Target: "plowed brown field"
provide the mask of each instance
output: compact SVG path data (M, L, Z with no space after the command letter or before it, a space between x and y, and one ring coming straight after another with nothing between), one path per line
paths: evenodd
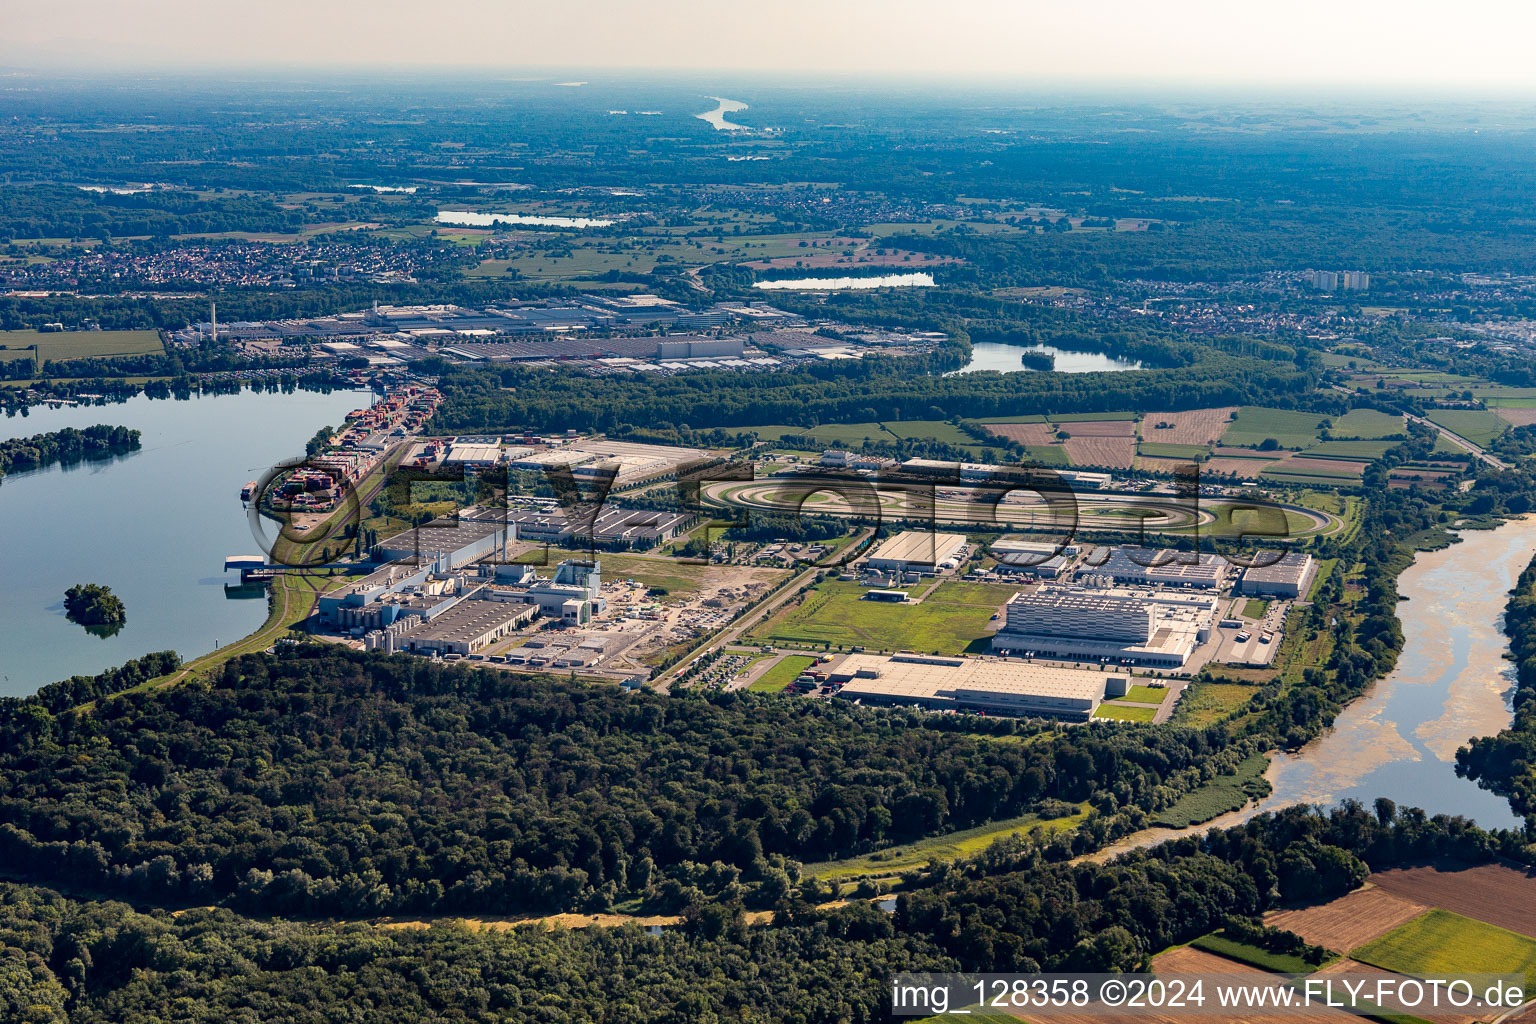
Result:
M1266 916L1264 923L1300 934L1306 941L1344 954L1370 941L1416 916L1428 908L1379 888L1360 889L1325 904L1300 909L1279 911Z
M1380 888L1403 899L1446 910L1528 936L1536 938L1536 874L1496 864L1466 868L1426 866L1392 870L1372 875L1371 880Z
M1148 442L1199 445L1210 445L1218 441L1230 422L1231 414L1237 410L1234 406L1176 412L1153 412L1144 415L1141 424L1141 437ZM1168 427L1158 428L1158 423L1168 423Z
M1050 444L1054 439L1054 429L1048 423L988 423L984 425L989 432L1000 437L1032 446L1041 446Z
M1075 434L1062 445L1074 465L1126 469L1132 467L1135 457L1135 439L1128 434L1121 436L1081 436Z

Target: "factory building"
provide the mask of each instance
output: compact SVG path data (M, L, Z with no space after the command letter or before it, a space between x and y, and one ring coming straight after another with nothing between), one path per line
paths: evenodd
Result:
M1247 596L1263 596L1300 599L1308 593L1315 578L1317 567L1312 555L1296 552L1259 551L1253 557L1259 564L1243 569L1235 589L1236 593ZM1261 564L1272 560L1272 564Z
M1127 546L1114 549L1103 563L1087 570L1093 575L1109 577L1122 584L1219 589L1227 578L1229 564L1213 555L1164 549L1154 550Z
M966 540L963 535L934 533L926 531L903 531L886 540L867 557L868 568L883 572L935 572L955 569L966 556Z
M416 626L393 637L392 649L410 651L420 654L452 654L465 655L479 651L531 621L537 615L537 608L531 605L483 598L475 595L461 601Z
M503 461L513 461L532 454L534 449L527 447L506 447L496 438L459 438L451 442L443 460L444 464L480 468L494 466Z
M1112 642L1121 646L1145 645L1153 636L1155 616L1152 602L1137 598L1115 598L1102 593L1074 588L1041 588L1014 595L1005 606L1005 629L1007 633Z
M656 347L655 357L659 359L670 359L716 357L741 357L744 353L744 339L739 337L727 338L679 338L659 340Z
M426 599L432 595L419 592L426 586L430 572L430 567L415 568L389 565L340 590L320 595L317 604L317 613L321 620L340 629L380 629L409 614L420 615L428 605Z
M823 452L820 463L824 467L857 471L876 471L895 465L894 460L842 450L828 450Z
M990 643L993 652L1024 657L1129 664L1170 669L1183 668L1200 644L1210 640L1220 603L1215 593L1053 584L1044 584L1013 596L1005 606L1005 623Z
M830 682L841 684L837 697L871 706L913 706L942 711L967 711L1014 716L1047 717L1070 721L1088 721L1105 696L1123 696L1131 683L1125 674L966 658L899 654L889 657L853 653L843 659L827 674Z
M1110 488L1113 478L1109 473L980 463L967 463L919 458L913 458L900 463L904 471L920 475L945 477L971 482L1002 482L1013 481L1044 484L1063 483L1074 489L1102 490Z
M995 571L1004 574L1015 574L1054 581L1066 575L1080 549L1076 544L1056 544L1027 540L1017 536L1003 536L989 544L989 552L996 560Z
M576 480L599 481L612 480L614 486L625 486L664 475L676 468L676 463L672 459L630 454L620 454L609 457L601 458L573 468L573 475Z
M554 449L522 456L509 460L510 467L516 470L535 471L565 467L574 467L593 461L598 457L594 454L570 449Z
M562 510L511 512L506 519L515 529L515 534L519 539L541 543L564 544L579 541L601 546L646 548L672 540L686 527L690 517L675 513L606 507L593 519L571 516Z
M444 517L381 540L370 551L374 562L409 561L431 566L436 572L447 572L482 558L503 547L511 539L502 517L475 518L488 513L471 508L463 511L458 518Z
M543 616L560 619L570 625L582 625L605 609L605 601L601 596L601 562L569 560L560 563L552 580L539 582L526 590L526 599L535 604Z

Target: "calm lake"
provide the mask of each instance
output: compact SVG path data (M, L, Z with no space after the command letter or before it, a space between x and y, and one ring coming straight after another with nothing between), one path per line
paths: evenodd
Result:
M1123 359L1101 353L1076 352L1045 345L1020 346L995 342L973 342L971 361L954 373L981 371L1017 372L1030 370L1021 363L1023 352L1042 352L1050 354L1054 360L1054 370L1071 373L1133 370L1143 368L1139 361Z
M887 287L932 287L935 283L932 275L927 273L904 273L876 276L821 278L807 278L758 281L753 283L753 288L769 290L810 290L817 291L873 289Z
M748 105L744 102L717 97L709 97L716 101L717 105L715 109L694 116L709 123L717 130L731 131L738 130L746 130L748 126L730 121L725 115L748 109Z
M505 213L485 213L469 211L439 211L435 218L437 223L457 226L490 227L498 224L580 228L607 227L615 222L609 219L557 216L535 216Z
M252 632L266 618L266 599L227 599L223 586L239 579L221 572L225 555L259 553L238 494L242 485L282 459L303 455L305 443L322 426L339 424L346 412L369 403L367 392L273 394L244 391L240 394L151 401L142 395L120 404L31 409L28 416L0 416L0 437L9 438L101 423L141 430L142 450L107 462L87 462L7 475L0 484L0 580L0 695L21 696L70 675L95 673L151 651L175 649L187 660ZM108 585L125 602L128 623L115 636L100 639L65 618L62 605L64 589L85 581Z

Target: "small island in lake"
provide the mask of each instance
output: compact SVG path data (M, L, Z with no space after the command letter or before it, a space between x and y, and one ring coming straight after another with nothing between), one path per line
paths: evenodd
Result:
M126 612L124 604L108 587L96 584L81 584L71 587L66 591L64 600L67 616L71 620L102 636L108 636L118 631L126 621Z

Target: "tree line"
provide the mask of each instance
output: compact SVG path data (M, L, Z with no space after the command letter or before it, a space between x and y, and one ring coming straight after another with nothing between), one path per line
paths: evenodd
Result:
M141 431L120 426L99 424L80 429L70 427L20 438L0 441L0 480L9 471L39 469L60 461L66 463L92 459L101 459L138 450L141 446Z

